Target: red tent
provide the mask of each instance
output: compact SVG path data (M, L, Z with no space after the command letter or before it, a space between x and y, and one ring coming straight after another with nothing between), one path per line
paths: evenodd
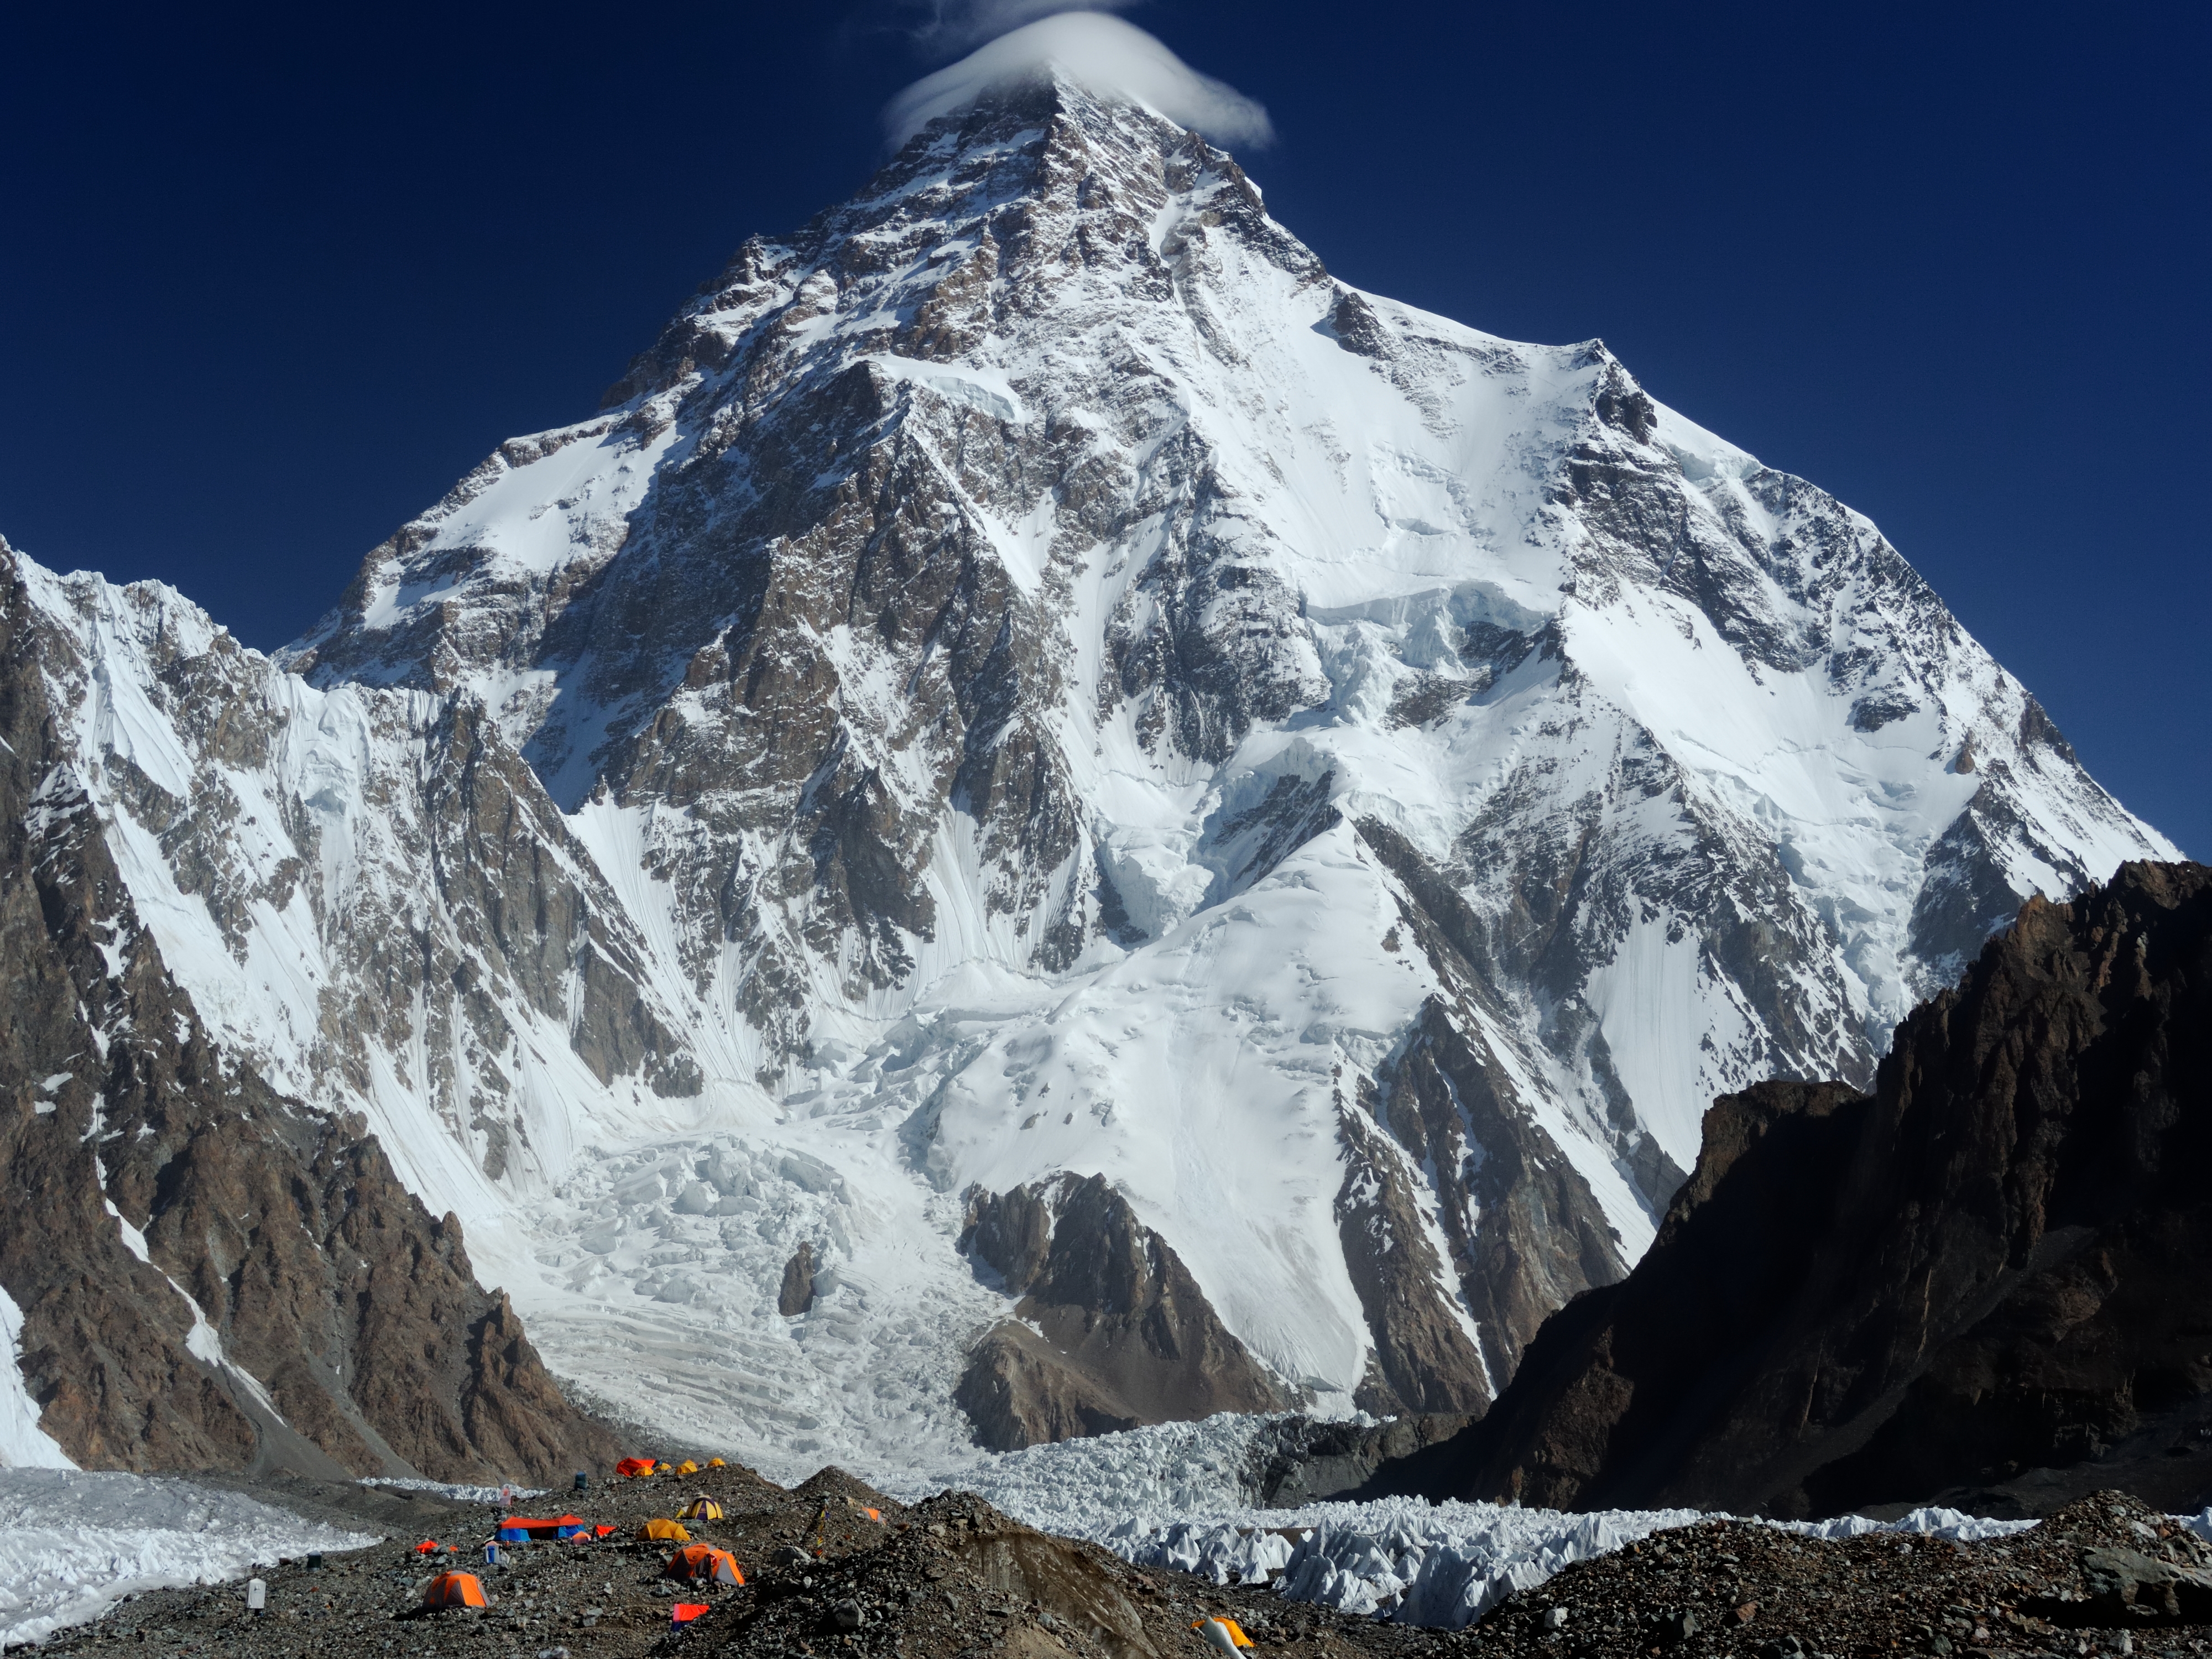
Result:
M672 1625L680 1626L689 1623L711 1610L709 1604L679 1603L673 1607L672 1621Z
M616 1467L616 1472L619 1476L632 1478L650 1473L655 1466L654 1460L634 1457L623 1459Z

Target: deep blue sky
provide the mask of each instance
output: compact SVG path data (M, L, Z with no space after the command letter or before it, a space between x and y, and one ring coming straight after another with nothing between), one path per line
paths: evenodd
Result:
M1161 0L1128 13L1192 62L1267 104L1279 139L1246 160L1277 214L1347 280L1522 340L1606 339L1656 395L1774 465L1808 476L1875 518L2000 659L2036 691L2108 787L2197 854L2212 854L2209 745L2212 423L2205 87L2212 8L1929 5L1314 3ZM363 553L507 436L580 418L672 307L749 233L790 228L858 185L878 159L877 108L932 63L865 3L92 9L33 2L0 21L0 532L47 564L171 580L254 645L281 643L328 605Z

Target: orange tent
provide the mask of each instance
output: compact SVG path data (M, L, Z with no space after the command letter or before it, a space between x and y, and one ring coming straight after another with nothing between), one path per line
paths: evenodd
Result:
M448 1572L434 1578L423 1593L423 1605L431 1607L485 1607L489 1604L477 1578L472 1574Z
M1235 1620L1224 1618L1211 1618L1194 1621L1190 1628L1206 1635L1218 1647L1221 1644L1218 1638L1214 1637L1209 1626L1217 1627L1232 1645L1232 1650L1250 1648L1255 1644Z
M677 1626L681 1626L696 1620L711 1610L709 1604L679 1603L673 1605L672 1624Z
M707 1468L719 1468L726 1467L725 1461L720 1457L712 1457L708 1462Z
M693 1544L675 1553L665 1565L664 1576L672 1578L743 1586L745 1581L732 1553L702 1544Z
M621 1477L630 1478L649 1474L654 1467L654 1460L633 1457L623 1459L616 1465L616 1473Z
M674 1521L664 1518L652 1518L640 1528L637 1535L641 1540L690 1543L690 1538L688 1530Z
M419 1555L426 1555L436 1553L443 1547L434 1540L425 1540L414 1547L414 1552Z

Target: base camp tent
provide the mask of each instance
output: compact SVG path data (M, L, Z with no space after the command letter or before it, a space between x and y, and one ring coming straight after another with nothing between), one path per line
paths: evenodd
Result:
M686 1476L698 1473L699 1467L696 1462L687 1459L677 1466L674 1472L678 1474Z
M687 1543L690 1541L689 1531L672 1519L653 1518L646 1522L639 1529L637 1535L641 1540Z
M631 1478L649 1474L656 1466L653 1459L629 1457L623 1460L617 1464L616 1472L620 1477Z
M523 1542L532 1540L563 1539L587 1535L591 1528L581 1518L572 1514L566 1514L550 1519L507 1517L499 1523L498 1541L504 1543Z
M432 1579L423 1592L423 1606L430 1607L486 1607L489 1601L477 1577L471 1574L448 1571Z
M745 1582L733 1554L703 1544L693 1544L672 1554L665 1569L664 1576L674 1579L740 1586Z
M696 1497L678 1512L680 1518L687 1520L720 1520L725 1518L723 1508L717 1501L703 1497Z

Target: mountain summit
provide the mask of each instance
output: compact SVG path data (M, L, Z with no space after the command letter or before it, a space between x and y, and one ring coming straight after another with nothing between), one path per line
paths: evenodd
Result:
M1769 1076L1869 1080L1892 1027L2036 891L2063 897L2129 859L2176 855L2090 780L2059 733L1867 520L1657 404L1601 344L1516 345L1347 287L1277 222L1233 160L1150 110L1049 78L933 121L858 195L787 239L749 241L580 424L510 441L369 556L334 611L274 661L234 647L173 592L26 569L83 781L148 927L219 1041L301 1100L367 1116L407 1183L499 1273L552 1367L673 1426L748 1436L765 1468L957 1459L975 1428L996 1444L1232 1402L1469 1411L1502 1388L1545 1313L1635 1261L1692 1160L1710 1099Z

